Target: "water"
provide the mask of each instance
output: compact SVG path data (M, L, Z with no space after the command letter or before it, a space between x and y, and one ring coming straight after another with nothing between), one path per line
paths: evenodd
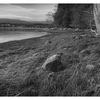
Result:
M2 30L2 32L0 29L0 43L6 42L14 40L19 40L31 38L36 37L38 37L48 34L47 32L36 32L31 30L27 31L23 30L25 31L22 30L20 31L6 30Z

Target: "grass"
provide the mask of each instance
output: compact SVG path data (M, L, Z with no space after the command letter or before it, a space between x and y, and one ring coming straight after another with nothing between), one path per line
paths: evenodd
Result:
M57 32L38 38L34 38L17 41L13 41L5 43L1 43L0 46L0 96L100 96L100 88L99 90L100 82L100 38L93 37L91 33L69 31L67 32ZM48 79L49 72L45 70L44 71L41 67L47 58L52 55L57 53L58 52L63 52L62 61L64 67L65 68L60 71L55 73L51 80ZM79 35L82 34L89 34L89 36L87 37L74 39L73 40L72 35ZM90 70L86 69L86 65L89 65L87 64L92 64L96 67L92 70ZM50 41L52 42L47 42Z

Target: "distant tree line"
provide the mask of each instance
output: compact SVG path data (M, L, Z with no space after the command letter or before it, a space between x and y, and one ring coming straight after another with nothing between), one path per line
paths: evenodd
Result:
M94 25L93 8L93 4L58 4L57 7L57 9L53 15L54 22L53 22L56 27L69 28L69 27L72 28L89 29L92 28Z
M24 24L20 24L14 23L16 24L6 23L0 23L0 27L5 27L3 28L9 27L7 28L12 27L18 27L29 28L27 27L32 28L47 28L52 26L53 25L49 24L44 23L46 24L40 23L36 23Z

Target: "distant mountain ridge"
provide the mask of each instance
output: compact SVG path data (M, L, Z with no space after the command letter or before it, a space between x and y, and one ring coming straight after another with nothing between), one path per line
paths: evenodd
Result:
M37 23L46 24L46 22L44 21L33 21L29 22L31 21L27 21L16 19L8 19L2 18L1 20L0 18L0 23L4 23L17 24L26 24Z

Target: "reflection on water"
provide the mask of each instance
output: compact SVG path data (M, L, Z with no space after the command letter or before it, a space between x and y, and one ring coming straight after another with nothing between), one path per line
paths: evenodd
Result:
M18 31L4 30L6 31L2 30L4 31L0 31L0 43L14 40L18 40L30 38L35 37L39 37L47 34L47 32L35 32L31 30L32 31L27 31L23 30L25 31L20 30L22 31Z

